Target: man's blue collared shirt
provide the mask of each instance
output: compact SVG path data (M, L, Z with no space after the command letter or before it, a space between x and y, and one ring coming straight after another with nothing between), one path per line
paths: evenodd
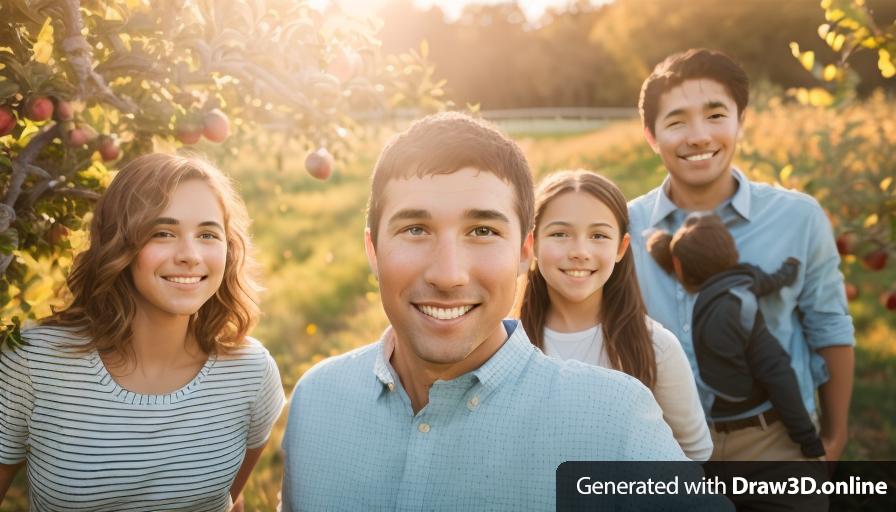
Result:
M741 261L758 265L768 273L774 272L791 255L802 262L796 283L760 299L760 307L770 331L790 355L805 406L811 414L815 411L815 389L829 378L818 349L840 345L854 345L854 328L847 309L839 258L829 220L815 199L805 194L750 181L736 168L731 171L737 182L737 189L734 195L715 210L728 227L736 242ZM668 176L662 185L629 203L630 231L639 282L650 315L678 337L696 374L697 366L692 341L692 313L696 295L688 293L678 281L662 270L646 250L646 239L656 229L675 233L690 212L678 208L667 195ZM712 403L711 393L697 381L704 408ZM729 418L734 419L755 415L759 409ZM765 403L757 409L770 407Z
M686 460L651 393L637 380L622 373L572 361L565 362L546 357L532 345L518 321L504 321L510 337L496 353L478 369L448 381L437 380L429 390L429 403L415 415L409 398L389 362L391 343L383 340L323 362L305 374L294 390L283 445L285 456L282 510L552 510L555 505L555 471L562 462L573 460Z

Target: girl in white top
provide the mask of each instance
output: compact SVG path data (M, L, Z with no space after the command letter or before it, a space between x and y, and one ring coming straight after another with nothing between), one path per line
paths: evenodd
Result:
M652 391L676 439L689 459L706 461L712 453L712 443L693 375L681 345L673 334L648 317L640 294L629 244L627 205L621 192L610 180L589 171L563 171L548 176L540 184L536 193L535 262L530 270L521 308L521 320L533 343L548 355L564 359L574 359L624 372L637 378Z
M267 442L272 425L286 403L277 367L267 350L246 334L258 319L257 287L250 274L253 266L245 207L221 172L199 158L154 154L135 158L118 173L96 207L90 228L90 246L77 257L68 281L71 303L39 327L23 332L24 345L3 348L0 357L0 503L16 471L25 463L30 487L29 498L32 512L68 510L89 511L228 511L239 495Z

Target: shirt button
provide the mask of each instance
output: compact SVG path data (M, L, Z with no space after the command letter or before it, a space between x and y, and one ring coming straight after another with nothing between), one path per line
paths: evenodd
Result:
M478 396L473 396L469 401L468 399L467 405L468 409L472 411L476 409L476 408L479 404L480 401Z
M683 331L685 332L689 332L690 330L690 326L686 324L683 327Z
M430 425L426 423L419 423L418 428L419 432L424 433L428 433L430 430Z
M395 387L394 383L389 383L388 382L387 387L390 392L393 392L395 388Z

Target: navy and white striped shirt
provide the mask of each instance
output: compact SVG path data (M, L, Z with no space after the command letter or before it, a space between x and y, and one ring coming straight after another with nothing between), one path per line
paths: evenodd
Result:
M122 389L108 373L96 351L82 353L73 348L85 341L66 328L40 327L23 332L26 345L0 352L0 464L27 463L32 511L158 511L162 510L225 511L230 501L229 490L247 449L263 446L285 402L279 372L271 355L257 340L251 339L233 354L211 356L193 380L179 390L166 395L146 395Z

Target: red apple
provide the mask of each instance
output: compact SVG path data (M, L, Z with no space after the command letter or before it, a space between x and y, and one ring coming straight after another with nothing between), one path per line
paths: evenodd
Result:
M66 131L66 136L65 141L69 146L76 147L81 147L95 139L97 136L96 132L90 125L73 125L74 127Z
M59 100L55 108L55 116L56 120L62 122L67 121L71 121L74 117L74 112L73 108L69 102L61 100Z
M846 232L839 235L836 240L836 244L839 255L848 255L853 253L857 237L854 233L850 232Z
M25 109L26 116L30 119L37 122L49 120L52 117L54 109L52 100L45 96L33 96L26 102Z
M203 129L199 124L188 122L178 126L176 133L176 137L181 143L190 145L195 144L200 140Z
M117 160L120 156L120 148L114 139L105 135L101 141L98 148L100 154L103 160L107 162Z
M848 282L844 284L846 296L848 301L852 301L859 297L859 291L857 287L853 284Z
M7 106L0 106L0 136L5 136L12 132L17 123L15 116L11 108Z
M891 311L896 310L896 290L890 290L882 294L880 298L881 304L887 309Z
M223 112L218 109L213 109L206 114L203 120L203 134L205 138L213 142L221 142L229 136L230 130L229 119Z
M333 59L329 64L327 68L328 72L340 80L340 82L345 82L356 76L363 66L363 61L359 54L353 50L349 49L343 49L337 52Z
M879 249L866 254L863 258L863 261L869 269L877 271L882 270L886 266L888 255L886 251L882 249Z
M321 147L315 151L308 154L305 161L305 166L308 173L317 179L324 180L328 179L332 172L334 161L333 157L326 148Z
M68 228L59 223L55 223L45 232L44 239L48 242L53 245L57 245L68 236L69 232Z

